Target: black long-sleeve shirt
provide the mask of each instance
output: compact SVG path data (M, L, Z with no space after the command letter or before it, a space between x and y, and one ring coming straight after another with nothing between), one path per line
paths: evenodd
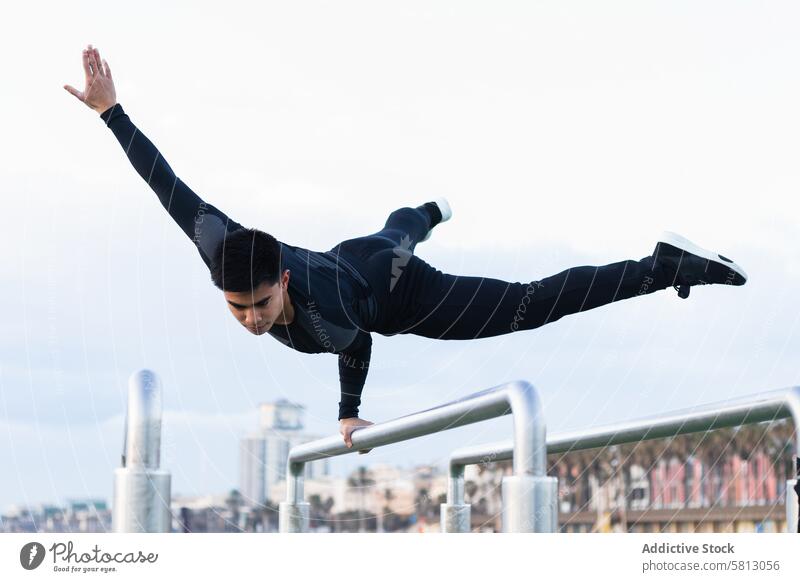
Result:
M375 315L376 301L366 281L344 257L333 253L312 251L280 242L281 272L288 268L291 272L288 293L295 310L295 319L288 325L273 324L268 333L289 347L305 353L334 353L339 355L339 376L341 391L338 419L357 416L371 355L372 340L366 325ZM206 203L179 178L149 139L133 123L118 102L99 116L113 132L134 168L156 194L160 202L178 225L196 246L203 260L209 268L216 249L228 233L244 228L211 204Z

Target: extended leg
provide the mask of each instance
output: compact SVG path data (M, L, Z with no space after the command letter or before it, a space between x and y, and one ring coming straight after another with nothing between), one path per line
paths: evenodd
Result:
M404 309L395 326L394 333L407 333L440 339L470 339L496 336L520 330L533 329L557 320L566 315L588 310L616 301L650 293L670 286L671 280L651 255L638 261L628 260L601 266L578 266L549 277L528 283L508 282L496 279L445 274L413 256L408 271L401 280Z

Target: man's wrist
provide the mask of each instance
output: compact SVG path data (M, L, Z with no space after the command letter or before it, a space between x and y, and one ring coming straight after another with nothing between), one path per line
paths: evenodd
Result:
M357 418L359 414L359 408L360 402L348 402L344 399L338 403L338 419L343 420L347 418Z
M108 119L112 114L116 108L122 108L117 101L111 105L94 108L94 111L99 114L104 121L108 121Z

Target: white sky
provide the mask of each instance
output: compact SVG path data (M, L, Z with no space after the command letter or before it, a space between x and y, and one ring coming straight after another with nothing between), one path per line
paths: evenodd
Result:
M286 396L308 405L309 426L321 434L335 433L338 392L335 357L301 355L267 337L253 338L230 317L189 239L175 226L97 115L61 88L82 83L81 48L93 42L113 69L119 102L186 183L239 222L264 229L287 242L315 250L379 229L391 210L447 195L456 215L416 252L444 272L529 281L581 264L600 264L649 255L661 230L673 230L737 260L752 278L744 288L696 288L685 302L670 291L597 309L530 332L467 343L375 335L374 362L364 393L363 417L380 422L509 380L527 378L541 388L550 430L593 424L797 383L796 289L800 277L797 227L800 139L797 2L716 1L426 2L227 3L223 11L188 3L17 3L0 22L0 62L6 80L0 98L0 179L4 216L0 260L0 467L17 477L0 479L0 507L88 495L110 496L112 469L118 463L127 377L140 366L155 369L164 381L166 417L164 467L172 471L176 494L223 492L238 485L237 439L255 426L256 403ZM455 443L492 441L509 435L510 419L504 419L338 461L341 469L359 462L441 462Z

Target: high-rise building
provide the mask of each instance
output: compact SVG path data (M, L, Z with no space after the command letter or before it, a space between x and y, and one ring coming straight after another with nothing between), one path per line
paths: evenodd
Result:
M240 441L240 492L246 504L254 506L265 503L265 441L262 435L256 434L247 436Z
M259 408L260 416L260 425L258 430L242 439L240 443L240 491L246 503L250 505L264 504L268 500L270 487L275 483L285 479L289 450L295 446L320 437L304 433L304 407L282 398L272 403L262 403ZM329 461L325 459L306 464L306 479L312 479L329 474ZM270 500L276 502L281 500Z

